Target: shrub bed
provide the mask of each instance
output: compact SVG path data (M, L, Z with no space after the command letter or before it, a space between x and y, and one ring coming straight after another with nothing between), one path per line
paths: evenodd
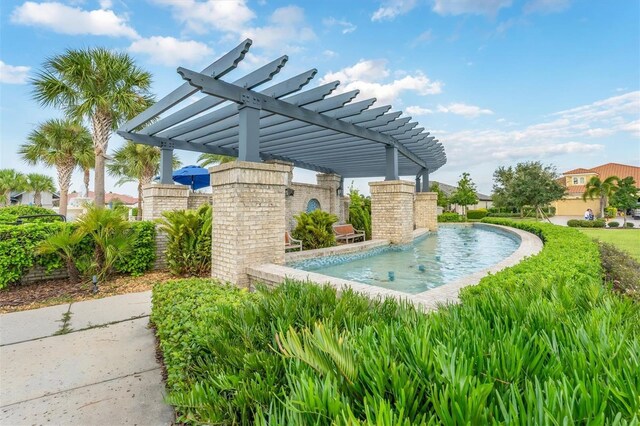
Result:
M56 212L50 209L42 207L25 205L15 205L0 208L0 224L8 224L15 223L20 216L22 216L52 214L56 214ZM48 218L38 218L24 219L28 222L52 222L60 220L54 217Z
M488 213L487 209L479 209L475 210L471 210L467 211L467 218L476 220L478 219L482 219L488 215Z
M63 260L57 255L39 255L35 253L38 245L52 235L60 231L64 225L61 221L53 223L27 223L20 225L0 225L0 290L10 284L17 283L28 270L35 265L42 265L48 272L65 266ZM131 224L131 229L137 235L131 254L116 264L115 269L119 272L138 275L150 269L155 261L155 225L151 222L136 222ZM76 249L78 255L93 250L86 237ZM74 227L72 223L67 225Z
M606 226L606 222L600 219L594 220L584 220L572 219L567 221L567 226L570 227L596 228L603 228Z
M465 217L456 213L444 213L437 216L437 221L440 222L465 222Z
M372 300L348 290L337 296L335 289L304 283L286 283L272 291L261 289L254 295L203 280L174 281L154 287L152 320L155 325L168 374L169 402L178 408L179 420L190 424L482 424L503 423L568 424L637 423L640 404L640 307L603 287L598 245L576 230L539 223L515 223L498 219L483 219L487 222L513 226L541 235L546 245L540 253L513 267L486 278L461 294L462 304L442 307L436 312L424 315L408 305L391 300Z
M612 221L608 222L607 226L611 228L616 228L620 226L620 223L616 221Z
M612 285L612 288L640 302L640 263L634 259L625 252L608 243L599 242L599 248L606 281Z

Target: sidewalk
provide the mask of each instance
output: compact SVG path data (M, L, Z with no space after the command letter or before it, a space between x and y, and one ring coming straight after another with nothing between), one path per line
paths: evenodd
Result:
M163 402L164 392L160 366L156 360L154 335L147 325L151 306L149 291L8 314L0 315L0 424L15 425L49 424L62 425L171 425L174 419L173 410Z

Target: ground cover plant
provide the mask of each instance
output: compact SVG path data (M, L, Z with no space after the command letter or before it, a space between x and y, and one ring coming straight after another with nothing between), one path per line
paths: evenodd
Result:
M608 243L599 242L599 248L606 281L611 284L612 288L619 292L640 302L640 262L635 260L627 253Z
M513 267L486 278L461 294L462 302L425 315L409 305L391 300L372 300L347 290L338 296L333 288L289 282L275 289L248 293L206 280L175 281L154 287L152 320L155 325L168 374L169 402L178 408L179 420L191 424L398 424L489 424L499 422L521 424L637 424L640 406L640 306L602 286L602 271L597 244L577 230L541 223L483 219L487 222L517 227L538 234L546 244L541 252Z

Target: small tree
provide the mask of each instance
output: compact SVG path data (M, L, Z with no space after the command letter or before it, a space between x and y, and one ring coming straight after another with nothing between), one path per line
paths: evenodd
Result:
M617 183L620 179L615 176L611 176L603 180L594 175L587 183L583 195L583 199L585 202L587 198L592 199L599 198L600 204L600 217L605 218L605 209L608 199L613 196L617 189Z
M34 204L38 206L42 206L42 192L49 192L53 193L55 190L55 185L53 179L49 176L41 174L35 173L31 173L26 175L26 179L25 190L34 192Z
M626 226L626 210L632 209L636 207L638 203L638 199L640 196L640 189L636 187L636 183L633 177L630 176L623 179L619 179L617 183L617 189L610 200L610 204L614 207L625 212L623 218L624 222L624 226Z
M469 173L464 172L457 184L457 188L452 194L450 199L451 203L457 204L461 206L463 210L463 215L466 215L467 206L477 204L478 200L475 183L471 179Z
M493 176L494 181L492 199L494 206L498 208L504 208L513 209L518 207L514 202L511 192L515 175L515 170L511 166L509 167L500 166L494 171Z
M435 182L431 184L430 189L429 187L430 192L434 192L437 193L437 205L443 208L447 208L450 204L450 201L445 192L442 190L437 182Z
M349 223L352 224L355 229L363 230L365 232L365 236L367 240L371 239L371 215L370 204L367 203L367 197L359 193L359 191L351 186L349 193L350 200L349 209Z

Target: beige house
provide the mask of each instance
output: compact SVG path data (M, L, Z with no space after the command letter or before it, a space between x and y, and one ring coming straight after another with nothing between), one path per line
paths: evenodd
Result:
M633 166L616 163L607 163L590 169L580 168L575 169L565 172L560 179L560 183L567 187L567 193L564 198L553 203L556 209L556 215L563 216L583 216L585 211L589 208L593 210L597 215L600 209L600 203L599 199L588 200L584 201L582 197L587 183L592 177L596 176L603 180L611 176L616 176L620 178L624 178L630 176L634 178L636 182L640 182L640 167Z

